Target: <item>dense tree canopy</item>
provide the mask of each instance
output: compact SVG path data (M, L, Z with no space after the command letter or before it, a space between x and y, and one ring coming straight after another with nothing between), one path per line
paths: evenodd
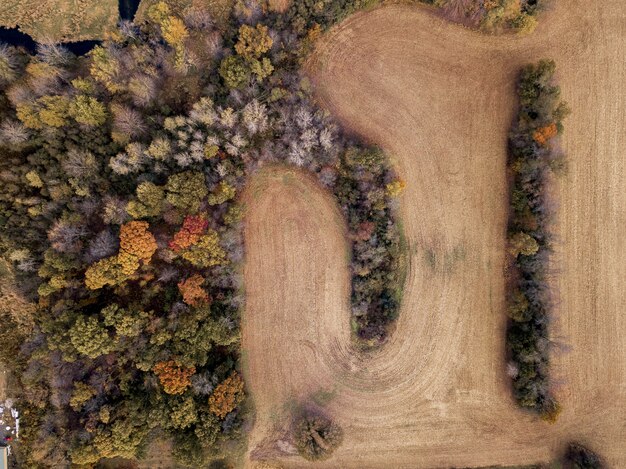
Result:
M36 305L31 327L15 333L26 340L11 350L22 388L23 430L19 461L27 467L65 467L70 463L90 465L103 458L137 458L154 435L172 435L178 461L198 467L207 455L219 455L229 439L236 438L245 413L244 384L239 371L239 324L243 300L241 270L243 247L241 236L242 210L238 197L248 176L266 164L288 164L310 172L334 195L346 219L352 245L352 298L354 334L371 346L382 342L398 308L400 234L393 217L394 198L403 188L381 151L346 137L325 111L316 108L309 96L309 84L297 70L310 41L335 20L360 6L362 2L312 3L295 1L286 15L267 13L253 1L247 9L234 8L229 25L219 30L205 11L191 7L178 17L160 2L150 9L145 24L121 23L119 31L84 57L76 57L61 46L42 46L34 56L8 46L0 46L0 249L17 274L22 294Z

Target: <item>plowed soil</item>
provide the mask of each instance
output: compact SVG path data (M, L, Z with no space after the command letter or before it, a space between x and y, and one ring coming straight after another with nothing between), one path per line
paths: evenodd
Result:
M368 356L357 353L350 343L346 230L331 197L300 173L276 169L265 171L252 182L248 192L246 284L247 298L243 337L247 381L256 406L256 421L250 439L249 466L260 460L278 461L285 467L370 468L418 468L520 464L551 460L568 440L584 441L604 456L612 468L626 468L626 290L621 284L626 275L626 158L626 4L621 0L608 0L597 4L578 0L560 0L540 18L540 28L531 36L487 36L447 22L426 9L408 6L389 6L353 16L326 35L308 66L320 100L348 129L387 149L407 185L400 211L412 255L398 327L382 349ZM564 410L558 423L551 425L521 411L511 399L504 358L504 246L507 200L505 173L507 132L516 110L515 81L521 65L546 57L556 59L562 93L572 109L561 144L570 161L567 173L556 182L558 248L553 258L555 305L553 373ZM328 461L312 464L296 456L284 436L290 414L299 401L317 400L345 430L344 443Z

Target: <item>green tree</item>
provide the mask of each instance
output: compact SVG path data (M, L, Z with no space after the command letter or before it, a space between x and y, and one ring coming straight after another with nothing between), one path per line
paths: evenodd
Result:
M204 175L199 172L186 171L186 172L175 174L169 177L166 186L166 199L169 203L187 213L194 214L198 212L202 202L208 194Z
M149 314L142 311L138 312L131 310L121 308L116 304L111 304L103 309L101 313L104 320L104 324L109 327L113 327L118 336L133 337L139 336L146 324Z
M87 317L79 316L69 331L70 342L79 353L91 358L95 358L112 352L116 349L116 344L109 334L108 329L95 317Z
M236 189L224 181L220 181L217 188L214 192L209 195L208 200L209 205L218 205L223 203L234 198L236 194Z
M106 107L95 98L83 95L79 95L73 99L69 106L69 114L78 122L90 126L98 126L104 124L107 118L107 114Z
M64 96L44 96L38 99L38 102L41 106L39 113L40 120L46 125L52 127L61 127L67 124L68 111L70 103L68 98Z
M195 402L192 396L188 395L171 399L169 418L169 425L173 428L181 430L191 427L197 420L197 411Z
M269 58L263 58L259 60L254 60L250 62L250 68L252 73L261 81L272 74L274 67L271 62Z
M185 432L178 431L175 435L172 454L177 463L185 467L194 468L204 467L206 463L203 449L198 439L194 433L189 431Z
M251 71L249 66L244 58L240 56L233 55L223 59L220 65L219 72L220 76L224 79L225 85L232 89L238 89L243 87L249 83L250 79Z
M143 218L159 216L163 208L163 203L165 199L165 191L163 187L155 185L154 183L145 181L139 184L136 191L137 200L131 200L128 204L126 208L127 213L136 219Z
M12 48L4 44L0 45L0 84L5 83L9 83L17 78L17 58Z
M120 70L119 60L112 55L109 50L101 46L96 46L89 54L91 61L90 72L92 77L103 84L108 90L114 93L121 91L122 87L118 81L118 77Z
M86 402L96 395L96 392L93 387L89 385L82 382L76 382L74 386L70 400L70 407L76 411L80 411Z
M245 24L240 27L238 41L235 46L236 52L247 60L256 59L270 50L273 44L273 41L269 34L268 27L259 23L254 27Z
M200 268L206 268L218 265L223 265L228 262L226 253L220 245L218 233L213 230L209 229L205 235L201 236L198 242L182 252L182 257L193 265Z

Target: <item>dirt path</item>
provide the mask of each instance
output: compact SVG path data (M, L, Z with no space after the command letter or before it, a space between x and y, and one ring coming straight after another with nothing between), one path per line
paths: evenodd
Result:
M248 203L246 283L248 303L244 324L244 348L248 361L247 379L257 406L257 421L251 439L251 455L280 454L285 467L310 466L284 446L261 444L264 439L282 426L291 401L325 388L333 397L326 407L345 429L346 439L331 460L314 467L379 468L418 468L528 463L548 460L562 443L573 438L586 441L605 455L612 468L626 467L626 335L625 296L619 282L626 274L626 253L620 231L626 220L625 170L622 149L626 147L626 6L619 0L605 1L601 7L577 0L559 0L532 37L488 37L449 23L418 7L391 6L354 16L334 30L320 46L310 66L320 99L350 128L389 150L408 186L400 204L412 256L398 329L384 349L370 357L358 357L349 344L345 243L332 200L309 183L269 178L268 187ZM560 204L557 232L561 244L554 260L559 298L554 337L572 350L555 356L554 373L560 382L564 413L558 424L550 426L519 411L511 399L504 371L503 258L507 192L505 182L506 134L515 109L514 84L519 66L543 57L555 58L564 95L575 112L567 121L563 145L570 163L568 174L559 182Z

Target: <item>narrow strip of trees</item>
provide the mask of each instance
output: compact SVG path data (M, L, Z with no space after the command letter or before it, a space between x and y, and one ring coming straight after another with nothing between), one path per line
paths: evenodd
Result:
M552 302L548 284L549 265L552 239L551 230L553 216L547 191L551 175L563 167L563 154L558 150L557 137L563 131L562 120L569 112L567 106L560 98L560 89L554 82L555 62L544 60L536 64L527 66L522 70L517 88L520 108L509 137L510 213L508 227L509 254L508 307L509 323L507 333L508 368L512 379L514 395L520 406L533 410L549 420L555 419L559 412L559 406L551 392L549 374L549 327L551 316Z

